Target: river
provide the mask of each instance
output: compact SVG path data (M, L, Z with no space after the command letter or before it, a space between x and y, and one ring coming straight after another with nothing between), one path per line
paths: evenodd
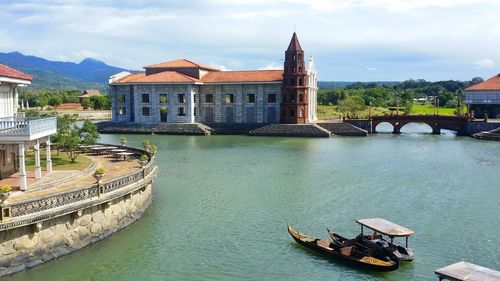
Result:
M420 133L429 129L422 125L411 125L402 135L380 134L364 138L336 137L329 139L249 137L243 136L151 136L127 135L128 145L141 146L143 139L148 139L159 147L158 161L160 171L154 186L154 202L143 219L106 240L75 253L24 272L4 278L4 280L214 280L436 280L433 270L463 260L500 270L499 239L500 223L500 143L476 140L448 133L438 136ZM402 264L398 271L383 273L364 271L326 259L301 247L293 241L286 231L287 222L304 233L327 238L326 226L344 236L353 237L360 231L355 219L382 217L413 229L416 234L409 240L416 257L414 262ZM102 135L101 142L118 143L120 135Z

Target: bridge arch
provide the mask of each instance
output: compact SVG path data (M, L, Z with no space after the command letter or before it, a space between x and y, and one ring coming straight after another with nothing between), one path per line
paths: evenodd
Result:
M382 123L390 123L393 127L392 133L397 134L401 133L401 128L409 123L424 123L430 126L433 134L440 134L442 129L449 129L457 131L458 134L463 134L465 133L467 118L465 117L449 116L427 115L387 115L385 116L376 116L372 117L372 129L373 133L377 133L377 126Z
M432 125L426 122L408 122L402 125L401 124L400 130L401 132L410 133L416 133L414 132L423 133L433 133L435 129L436 125L437 126L439 125L434 124L434 129ZM418 125L416 124L422 125L423 130L415 131L407 131L410 127L411 129L411 125Z
M394 130L394 126L391 122L385 121L374 124L372 124L372 129L374 133L392 133Z

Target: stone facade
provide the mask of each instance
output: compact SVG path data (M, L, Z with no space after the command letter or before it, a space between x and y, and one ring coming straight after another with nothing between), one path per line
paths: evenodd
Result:
M115 86L112 91L113 109L113 122L148 124L173 123L277 123L279 119L279 107L281 100L281 85L277 83L259 83L245 84L190 85L164 85L160 84L152 85L122 86ZM167 113L162 120L162 111ZM134 108L133 112L129 108Z

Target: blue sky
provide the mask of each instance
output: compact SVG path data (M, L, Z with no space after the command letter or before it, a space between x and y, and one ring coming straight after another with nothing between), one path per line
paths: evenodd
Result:
M261 69L281 67L283 56L295 26L306 55L315 57L320 80L343 81L405 80L410 78L433 80L454 79L467 80L477 76L487 78L500 72L500 0L279 0L275 1L255 0L150 1L128 0L115 1L61 0L36 1L32 0L3 0L0 12L0 52L17 51L50 59L77 62L87 57L99 59L109 64L132 69L140 69L145 65L181 58L186 58L230 70Z

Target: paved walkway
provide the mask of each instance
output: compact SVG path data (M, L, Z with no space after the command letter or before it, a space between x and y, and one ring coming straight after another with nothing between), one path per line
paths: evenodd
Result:
M53 193L80 188L95 183L96 181L92 175L94 170L89 171L89 173L85 173L82 171L69 170L67 171L54 171L48 174L43 171L43 177L40 179L35 179L33 170L28 172L28 187L27 191L13 191L7 201L8 202L14 202L22 200L31 199L47 195ZM106 171L102 179L104 181L106 181L132 172L141 168L137 160L133 159L129 161L116 160L107 155L99 156L87 156L97 163L97 167L104 167ZM0 186L8 184L19 189L19 179L15 176L19 174L15 174L10 177L0 181ZM74 179L61 184L61 178L71 177ZM50 187L34 189L32 188L41 185ZM53 182L52 186L49 185Z

